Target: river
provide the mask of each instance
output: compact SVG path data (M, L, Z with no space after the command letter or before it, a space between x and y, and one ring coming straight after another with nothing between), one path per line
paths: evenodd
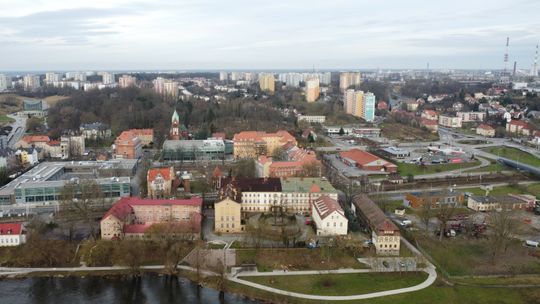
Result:
M138 279L127 277L101 277L97 276L81 277L38 277L22 279L0 280L0 303L8 303L13 304L26 303L47 304L98 303L102 304L111 303L128 303L132 304L143 303L189 303L252 304L259 303L234 294L225 294L224 299L220 299L218 290L208 288L199 288L196 284L185 278L169 279L167 277L149 273Z

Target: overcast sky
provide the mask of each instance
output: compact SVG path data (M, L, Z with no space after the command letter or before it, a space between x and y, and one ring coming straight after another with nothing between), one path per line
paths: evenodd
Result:
M506 37L510 36L510 69L517 60L518 68L529 69L533 60L535 46L540 39L540 0L487 1L455 0L451 1L319 0L144 0L138 1L116 0L0 0L0 70L165 69L289 69L322 68L350 69L359 68L424 68L429 61L431 68L468 68L475 69L502 68Z

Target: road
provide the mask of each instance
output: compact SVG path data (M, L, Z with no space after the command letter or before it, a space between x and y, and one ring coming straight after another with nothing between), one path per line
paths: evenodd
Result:
M15 114L9 114L7 116L15 120L11 125L12 126L12 130L9 136L7 136L11 138L8 143L9 148L15 148L16 143L23 137L26 129L26 118L24 117L20 117Z

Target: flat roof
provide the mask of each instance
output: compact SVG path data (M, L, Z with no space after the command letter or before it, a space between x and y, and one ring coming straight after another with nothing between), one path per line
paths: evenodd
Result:
M287 177L285 178L281 178L281 182L282 192L309 192L332 193L337 193L337 191L326 179L320 178L294 177ZM312 191L312 189L315 190L317 191Z
M138 160L128 159L116 159L108 161L78 161L56 162L42 162L4 186L0 190L0 195L9 195L13 194L16 188L46 187L55 186L62 186L68 181L72 180L73 175L65 172L65 169L81 169L85 168L89 169L94 168L97 170L118 169L125 169L132 170L136 165ZM99 183L105 183L111 181L111 177L95 178L93 175L91 178L95 180ZM118 177L117 182L130 182L130 177ZM50 180L58 174L63 175L57 180Z

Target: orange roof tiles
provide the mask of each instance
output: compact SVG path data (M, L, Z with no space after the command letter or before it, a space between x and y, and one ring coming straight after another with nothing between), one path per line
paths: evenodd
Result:
M48 136L44 135L27 135L23 137L22 140L28 143L41 142L49 142L50 140L50 138Z
M170 167L166 167L168 168L153 168L148 170L147 176L148 176L147 180L149 181L153 181L158 175L159 174L166 180L170 180L174 177L171 176L171 171L172 171Z

